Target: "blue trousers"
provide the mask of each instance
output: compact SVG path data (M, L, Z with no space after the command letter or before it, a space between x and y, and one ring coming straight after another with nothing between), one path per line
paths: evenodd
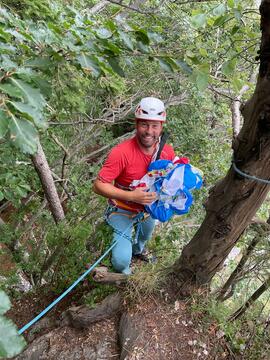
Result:
M131 273L130 266L132 255L141 254L147 241L151 238L155 224L155 220L149 216L145 218L142 218L142 214L138 215L128 211L113 207L108 207L106 214L106 219L108 223L113 229L113 242L117 242L117 243L112 250L112 264L115 270L120 273L129 274ZM134 231L136 236L132 236Z

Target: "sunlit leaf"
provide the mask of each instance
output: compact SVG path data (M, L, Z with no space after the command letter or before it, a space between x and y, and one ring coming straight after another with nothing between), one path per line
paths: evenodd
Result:
M132 41L130 37L127 33L123 31L119 31L119 35L121 39L125 45L129 50L134 50L133 42Z
M9 124L10 135L10 139L14 145L24 153L33 154L35 153L37 149L38 135L37 131L34 126L30 121L17 118L12 114L11 116L11 120Z
M226 6L225 4L221 4L219 5L213 9L213 15L216 16L220 16L225 14L226 10Z
M235 91L238 92L240 91L245 83L244 81L238 78L233 78L231 81L231 83Z
M24 100L32 106L36 108L42 109L43 108L45 104L45 100L41 93L39 89L37 89L26 83L18 79L11 77L10 80L14 86L18 87L18 88L22 93Z
M11 38L10 34L2 28L0 26L0 38L1 38L8 42Z
M44 121L44 117L42 113L42 112L28 104L23 103L21 102L9 101L9 105L10 104L16 109L23 114L29 119L34 121L35 125L40 128L45 129L47 126L46 122Z
M228 0L227 3L230 8L234 8L234 0Z
M105 28L99 28L101 29L97 29L96 32L97 36L102 39L107 39L111 37L112 36L112 32L109 30Z
M236 59L231 59L233 60L226 61L222 66L221 71L224 75L229 76L234 72L236 64Z
M200 54L204 57L208 56L207 50L203 48L200 48L199 50Z
M206 14L203 14L202 13L192 16L191 20L191 24L196 28L200 28L205 26L207 21L207 17Z

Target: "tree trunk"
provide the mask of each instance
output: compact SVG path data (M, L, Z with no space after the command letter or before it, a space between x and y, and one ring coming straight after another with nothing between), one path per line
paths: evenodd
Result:
M92 324L99 321L109 318L115 315L121 311L123 305L121 296L118 292L113 294L109 295L99 304L93 309L89 308L89 306L85 305L74 307L70 308L62 314L62 320L61 325L69 325L78 328L88 328Z
M237 173L232 165L226 176L214 186L206 204L206 216L201 226L191 241L184 249L180 257L173 266L173 275L178 281L178 285L184 293L189 292L201 286L209 284L212 278L221 267L225 259L241 235L245 230L258 209L263 202L269 190L269 184L249 179ZM244 124L233 145L235 165L242 171L261 179L270 180L270 60L270 0L263 0L260 7L262 38L261 38L259 74L255 91L252 97L246 104L243 109Z
M40 143L38 145L38 150L36 154L31 157L35 168L39 176L42 186L44 192L48 202L54 219L56 223L58 223L65 218L65 215L58 195L52 175L51 171L49 166L44 152Z

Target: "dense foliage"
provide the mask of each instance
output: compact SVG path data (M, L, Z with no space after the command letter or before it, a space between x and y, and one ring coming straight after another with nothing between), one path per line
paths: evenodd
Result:
M192 163L205 173L205 187L197 196L191 213L159 227L150 246L165 264L172 262L197 229L204 216L203 204L212 185L224 175L230 163L232 135L232 115L230 107L246 84L246 90L237 101L245 101L254 89L254 76L257 70L256 54L259 42L259 14L254 1L242 1L236 0L186 3L164 2L160 11L155 12L159 1L144 2L140 13L111 4L99 13L93 15L89 10L94 4L89 1L3 1L0 10L0 196L0 215L6 224L1 225L2 256L11 258L11 268L1 270L1 286L13 293L19 269L34 289L45 283L57 292L68 286L84 268L86 262L93 262L104 250L110 242L110 230L101 222L105 200L93 195L91 188L93 179L108 150L133 130L133 112L135 104L143 95L155 95L167 101L170 138L178 154L190 157ZM260 230L259 235L262 239L235 285L231 296L226 303L230 314L267 278L267 266L269 262L267 233ZM44 197L44 193L30 158L36 154L38 140L42 144L56 183L60 199L65 209L66 217L65 222L55 225ZM250 332L241 329L240 341L232 341L235 351L243 352L243 342L249 344L251 356L257 356L260 350L260 340L269 303L266 295L258 301L253 321L258 325L258 335L252 344ZM213 292L223 285L236 263L232 260L213 282ZM253 227L243 237L239 244L241 251L257 233L257 228ZM261 220L267 220L267 204L257 213ZM208 304L211 314L218 313L219 305ZM227 328L229 337L239 329Z

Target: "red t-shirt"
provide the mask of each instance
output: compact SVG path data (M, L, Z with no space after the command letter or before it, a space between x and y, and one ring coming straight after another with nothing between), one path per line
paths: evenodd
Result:
M143 153L138 144L136 136L123 142L113 148L109 154L103 166L98 174L98 179L105 183L111 183L114 181L114 186L121 188L128 188L133 180L140 180L147 172L148 167L151 162L152 155L148 155ZM160 159L173 160L175 156L172 146L165 144L161 153ZM129 202L125 202L136 211L141 211L144 207L141 205Z

